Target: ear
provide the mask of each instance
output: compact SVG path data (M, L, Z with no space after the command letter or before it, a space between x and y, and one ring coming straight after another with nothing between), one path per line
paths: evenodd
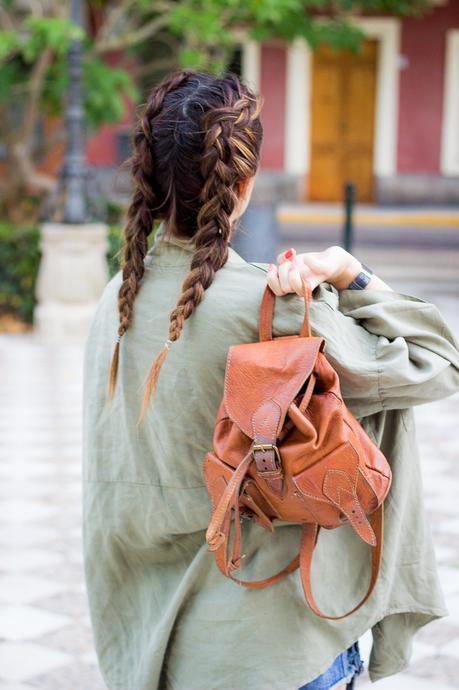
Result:
M239 192L239 196L241 199L245 197L249 181L249 178L242 180L239 183L238 188Z

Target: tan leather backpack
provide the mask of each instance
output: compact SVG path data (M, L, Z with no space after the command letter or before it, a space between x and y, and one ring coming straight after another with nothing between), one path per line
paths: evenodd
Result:
M391 469L385 457L347 408L342 398L337 374L324 355L324 338L311 336L309 317L310 285L305 281L305 315L300 335L272 338L272 322L275 300L274 293L267 286L261 303L259 327L259 342L231 346L228 353L223 398L217 415L212 451L205 456L204 477L212 502L212 514L205 538L222 573L245 587L264 587L280 580L300 567L301 578L306 600L313 612L320 617L335 620L346 617L361 607L373 591L379 572L383 540L383 502L391 485ZM358 535L372 547L372 564L369 588L364 598L348 613L337 616L326 615L317 606L311 588L311 562L320 527L332 529L349 523ZM283 570L261 581L242 581L230 574L241 565L241 522L244 517L255 521L268 530L274 531L274 520L303 523L300 552ZM227 558L231 535L233 553Z

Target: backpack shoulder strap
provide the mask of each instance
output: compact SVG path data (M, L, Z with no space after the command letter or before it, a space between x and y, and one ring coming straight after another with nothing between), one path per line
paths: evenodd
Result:
M371 572L370 582L366 593L362 600L353 608L345 614L334 616L327 615L321 611L316 602L312 592L311 581L311 568L313 552L317 541L318 532L320 528L317 524L312 524L308 523L303 525L300 553L300 568L301 578L306 599L309 606L316 615L322 618L330 620L337 620L342 619L350 615L359 609L368 599L373 591L377 581L380 569L383 545L384 532L383 528L384 516L384 506L382 502L377 510L369 516L369 520L373 528L376 538L376 545L372 547Z

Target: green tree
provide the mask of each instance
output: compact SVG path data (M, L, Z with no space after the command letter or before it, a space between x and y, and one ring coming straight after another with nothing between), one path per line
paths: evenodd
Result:
M68 3L61 0L2 0L0 7L0 126L4 172L0 186L1 203L5 217L11 217L21 206L21 199L29 198L32 192L40 201L55 185L54 179L40 171L39 164L45 154L63 139L63 128L58 126L51 137L36 136L42 122L48 118L62 113L68 81L66 54L72 40L82 39L84 48L84 86L87 129L96 129L105 122L116 122L122 117L127 97L136 100L145 84L149 85L165 72L183 65L220 73L229 63L236 47L249 38L260 41L276 36L288 41L301 36L314 47L326 42L337 48L357 49L363 34L351 23L355 14L381 12L400 15L421 12L430 6L431 0L94 0L87 0L85 5L88 30L85 34L68 19Z

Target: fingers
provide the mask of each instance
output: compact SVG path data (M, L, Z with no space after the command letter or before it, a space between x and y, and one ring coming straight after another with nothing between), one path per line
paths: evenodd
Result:
M300 265L287 260L277 267L271 263L268 268L267 279L268 284L274 293L278 296L280 296L294 292L301 296L304 294L303 287L302 273L307 269L301 267Z
M291 261L287 260L282 263L278 266L278 273L280 285L283 294L286 294L292 291L289 278L290 274L290 269L293 265Z
M276 296L280 296L285 293L283 293L280 285L278 273L277 266L273 264L268 265L267 281L269 286Z
M323 281L327 279L326 268L326 263L324 253L313 253L297 254L295 248L291 248L277 256L278 266L270 264L268 268L268 284L274 293L279 296L294 292L301 296L304 296L304 281L307 280L312 290Z
M278 297L289 293L293 291L289 283L289 267L292 263L288 261L284 265L278 267L272 264L269 265L268 269L267 280L268 284L272 290Z
M302 281L300 273L301 266L297 261L296 249L291 248L286 251L279 254L277 258L278 262L278 286L276 285L281 291L281 294L286 294L294 292L301 295L303 292Z
M290 292L293 291L297 293L298 295L303 296L304 292L303 282L301 274L301 268L296 264L292 263L289 268L288 277L289 284L290 288Z

